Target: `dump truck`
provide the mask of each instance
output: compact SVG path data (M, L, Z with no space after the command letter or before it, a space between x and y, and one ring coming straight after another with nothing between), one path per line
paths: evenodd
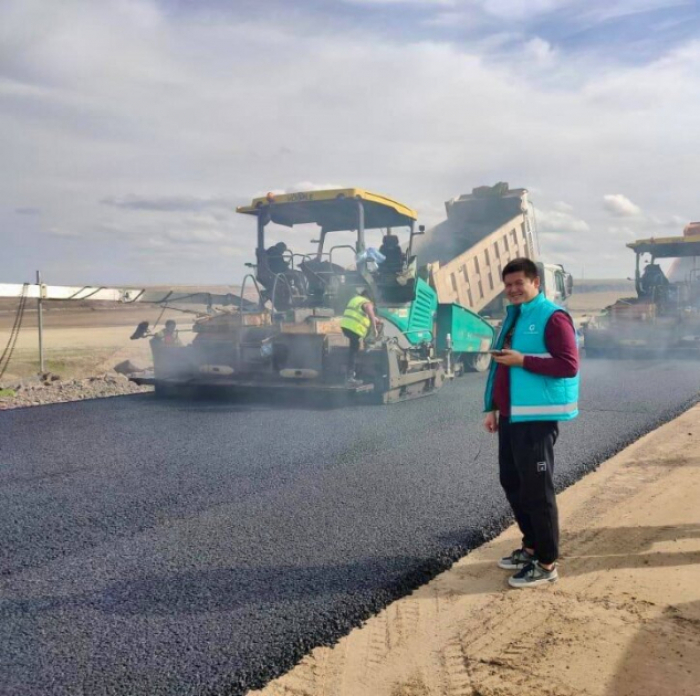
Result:
M635 253L635 297L623 298L605 309L601 315L592 318L583 327L586 357L633 358L637 357L700 356L700 246L700 223L690 223L683 236L641 239L626 245ZM674 259L667 277L658 261L667 259ZM648 262L644 265L644 260L648 255Z
M138 377L140 383L153 383L160 394L180 394L201 388L219 387L237 390L338 393L370 396L388 404L435 392L464 356L487 353L492 343L495 329L476 313L454 302L440 303L435 289L418 274L417 260L413 250L414 239L425 230L416 226L417 212L399 202L363 189L353 188L277 195L269 194L237 209L239 213L256 219L257 235L255 271L243 279L242 298L253 288L260 300L254 308L240 306L239 311L202 317L193 322L194 340L188 345L168 345L154 336L151 341L154 364L153 378ZM349 347L339 322L349 298L367 288L384 323L383 331L358 355L357 370L361 384L348 383L346 370ZM287 248L286 244L266 245L266 230L270 223L294 229L314 223L318 232L315 252L306 253ZM368 246L367 234L376 234L380 249ZM143 326L139 336L149 335Z
M539 268L542 290L549 299L563 307L573 291L573 278L560 264L545 263L537 258L534 240L534 217L526 188L510 189L506 182L500 182L495 185L474 188L472 192L445 202L447 219L434 227L417 245L417 252L422 263L427 265L431 284L435 287L441 302L454 301L476 312L490 316L502 314L504 298L501 274L503 267L511 260L517 257L531 258Z
M495 185L474 188L472 192L447 201L445 205L447 219L434 227L417 245L417 253L425 266L430 285L435 289L441 304L454 303L480 314L498 325L505 312L505 298L501 276L504 266L514 258L522 257L532 259L538 267L542 291L546 297L563 307L573 291L573 277L559 264L545 263L537 259L534 240L534 214L529 203L527 190L523 188L510 189L506 182L500 182ZM490 357L488 353L462 355L466 370L481 371L488 368Z

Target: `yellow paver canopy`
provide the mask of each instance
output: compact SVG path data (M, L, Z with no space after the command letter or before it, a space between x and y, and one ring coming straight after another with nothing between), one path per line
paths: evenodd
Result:
M637 254L649 253L656 258L672 258L700 256L700 235L696 236L689 236L658 238L652 238L633 242L627 245L630 249L634 250Z
M357 229L358 223L358 201L362 202L365 229L406 226L417 219L416 211L394 200L382 195L355 188L302 192L267 196L254 199L250 206L243 206L236 208L239 213L257 216L264 212L269 212L271 222L290 227L300 224L316 223L326 232Z

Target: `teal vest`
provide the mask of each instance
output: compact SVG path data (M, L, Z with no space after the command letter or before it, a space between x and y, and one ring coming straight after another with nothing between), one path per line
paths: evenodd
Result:
M579 375L569 378L558 378L541 375L530 372L521 367L510 367L511 422L542 421L564 421L574 419L578 414ZM507 315L496 342L496 349L503 348L504 338L515 321L515 328L512 338L512 349L527 355L542 357L550 357L545 344L545 326L554 312L563 310L540 293L535 299L521 306L519 317L516 306L508 306ZM485 393L485 411L493 411L493 386L497 364L492 362Z

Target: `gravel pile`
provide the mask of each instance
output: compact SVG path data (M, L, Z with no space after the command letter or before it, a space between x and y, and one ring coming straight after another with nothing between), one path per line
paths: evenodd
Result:
M68 402L151 391L152 387L136 385L123 375L115 373L106 373L81 379L63 380L57 375L47 373L39 377L0 384L0 410L4 410L55 403Z

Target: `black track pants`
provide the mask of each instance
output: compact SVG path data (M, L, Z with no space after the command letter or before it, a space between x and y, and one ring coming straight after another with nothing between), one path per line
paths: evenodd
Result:
M350 345L348 356L348 364L347 368L348 372L348 377L352 378L356 376L356 369L357 357L360 347L360 337L352 331L343 327L342 330L343 334L349 339Z
M559 535L558 513L553 480L554 457L553 448L558 436L558 424L554 421L511 423L508 417L499 420L499 465L500 481L523 535L523 547L534 548L538 560L546 564L554 562L558 557Z

